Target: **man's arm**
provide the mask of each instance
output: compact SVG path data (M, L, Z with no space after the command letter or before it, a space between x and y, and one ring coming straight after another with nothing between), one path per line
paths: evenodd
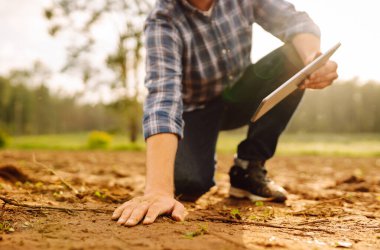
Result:
M308 88L315 89L322 89L332 84L334 80L338 78L337 67L338 69L337 63L333 61L329 60L320 68L311 74L304 82L300 87L302 89ZM316 36L312 34L306 33L302 33L294 36L292 42L298 53L305 65L309 63L315 59L320 53L320 39Z
M144 217L143 224L148 224L153 223L158 216L162 214L170 214L172 218L178 221L184 220L186 211L183 205L174 199L174 182L173 178L174 174L174 161L178 143L178 139L177 135L166 133L165 133L152 136L147 139L147 165L146 186L144 196L135 198L125 203L116 209L112 217L114 220L118 219L118 224L129 226L133 226L139 223Z
M301 11L297 11L294 6L294 5L284 0L254 0L254 12L255 22L267 31L278 38L284 42L291 42L295 35L303 33L307 33L312 34L317 37L320 37L320 30L318 26L312 20L307 13Z
M305 65L311 62L316 56L320 54L320 31L318 27L305 12L297 11L291 3L283 0L255 0L254 12L255 14L255 21L266 30L284 42L292 42L304 63ZM307 88L320 89L327 87L338 77L337 70L337 64L332 61L328 61L325 65L310 75L309 77L300 88L303 89Z
M170 16L167 19L153 20L148 21L145 30L147 62L145 85L148 90L148 95L144 104L144 134L147 144L147 165L146 186L144 195L126 202L116 209L112 217L114 220L118 220L118 223L128 226L133 226L137 224L142 220L144 224L149 224L154 222L157 217L162 214L169 214L176 220L183 220L186 212L184 206L174 199L174 162L178 144L178 140L182 135L183 131L181 86L182 76L182 46L181 39L176 29L170 21Z

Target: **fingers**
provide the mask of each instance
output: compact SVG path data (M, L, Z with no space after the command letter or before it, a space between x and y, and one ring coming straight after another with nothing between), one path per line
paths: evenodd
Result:
M166 214L171 214L174 220L179 221L184 221L186 214L186 209L182 204L171 197L161 196L148 196L144 197L138 197L134 199L123 204L115 210L112 216L112 219L117 220L118 225L132 226L136 226L142 219L144 224L151 224L156 220L159 215Z
M338 78L337 70L337 66L338 67L336 63L332 61L328 61L325 65L310 75L299 87L300 89L304 89L308 88L313 89L322 89L332 84L334 80Z
M329 73L320 77L319 77L312 79L307 79L306 82L307 85L312 84L316 84L322 82L328 81L332 81L338 78L338 76L337 72L333 72Z
M174 207L173 211L172 212L172 218L177 221L183 221L185 218L186 214L186 210L184 206L180 202L176 201Z
M122 204L122 205L115 209L115 210L112 216L112 220L116 220L120 217L124 210L127 205L128 207L129 202L126 202Z
M338 74L335 72L333 72L322 77L314 79L315 80L306 80L304 85L306 88L317 89L321 89L326 87L332 84L333 81L338 78Z
M332 73L336 73L337 71L338 66L337 65L334 61L328 61L326 64L314 72L309 76L309 80L314 81L315 79L322 78Z
M144 204L140 204L134 208L129 217L126 221L125 224L127 226L134 226L138 224L144 217L148 210L149 206L148 202Z
M144 219L143 224L150 224L154 222L158 216L162 213L160 208L158 204L152 204L154 205L150 206Z
M125 224L130 217L135 207L135 205L133 204L129 204L131 205L126 206L123 211L117 222L117 224L121 225Z

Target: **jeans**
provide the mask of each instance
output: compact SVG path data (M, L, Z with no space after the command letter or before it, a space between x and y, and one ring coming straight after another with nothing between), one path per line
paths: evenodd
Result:
M264 57L255 64L249 65L241 77L231 88L227 88L222 95L206 104L205 108L183 113L183 118L185 122L184 137L179 143L175 161L175 168L174 175L176 195L200 196L214 186L215 158L215 149L219 131L235 129L247 125L249 126L246 138L238 145L237 152L238 158L251 161L255 160L266 161L274 155L279 137L284 130L302 98L303 90L296 90L266 114L254 123L249 122L251 117L263 99L302 68L303 64L294 48L291 44L285 44Z

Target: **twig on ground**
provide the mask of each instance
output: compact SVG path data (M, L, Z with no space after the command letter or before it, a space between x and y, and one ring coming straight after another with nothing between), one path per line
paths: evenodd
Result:
M208 221L213 222L228 223L232 224L249 225L259 226L275 228L284 229L294 230L303 231L308 231L306 230L313 231L319 231L324 232L330 234L335 234L335 232L324 229L318 228L306 227L308 228L302 227L298 227L284 226L266 223L248 221L236 220L228 219L220 217L203 217L205 218L189 219L187 220L192 221Z
M5 201L1 208L0 220L2 218L4 214L6 209L5 208L7 203Z
M319 202L318 203L304 209L300 211L290 213L290 214L295 215L301 215L305 213L305 212L310 210L316 207L320 206L324 204L333 202L345 199L345 197L337 197L339 198L335 198Z
M308 221L296 224L298 225L296 226L309 225L321 223L330 222L330 220L326 219L320 219L318 220Z
M85 212L104 213L109 213L113 212L113 210L105 209L83 208L72 208L53 206L37 205L33 205L17 202L19 201L2 196L0 196L0 200L1 200L5 203L3 204L8 204L13 206L22 207L39 210L43 210L43 209L60 211L69 213L72 212Z
M74 192L75 195L79 194L79 191L76 189L62 178L62 177L57 174L54 169L50 167L45 165L46 164L41 163L36 160L35 154L33 154L33 163L44 168L52 174L58 177L62 184L69 189Z

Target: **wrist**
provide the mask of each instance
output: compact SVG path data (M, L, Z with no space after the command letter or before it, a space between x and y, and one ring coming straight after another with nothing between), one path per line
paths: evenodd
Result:
M320 53L320 42L319 38L311 34L306 33L302 33L297 35L293 38L292 42L304 64L306 65L315 59Z
M146 186L144 193L144 195L155 195L166 196L170 196L170 197L174 198L174 193L173 189L160 187L159 188L147 187Z

